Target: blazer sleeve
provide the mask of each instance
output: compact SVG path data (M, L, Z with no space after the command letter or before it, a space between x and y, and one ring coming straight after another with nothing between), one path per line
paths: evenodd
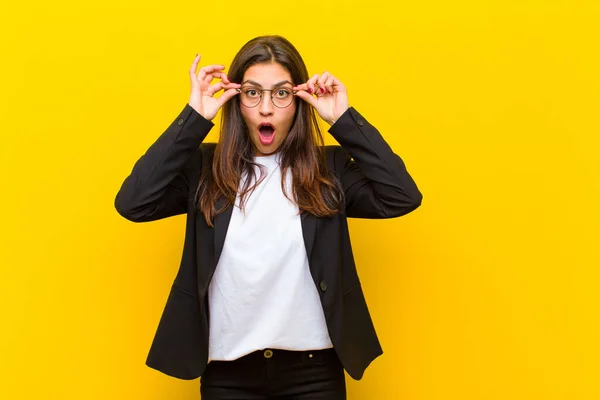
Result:
M124 181L115 199L114 205L120 215L133 222L146 222L186 213L191 182L193 175L200 173L202 164L200 145L214 125L211 121L204 118L187 103L182 111L166 130L150 147L146 152L135 164L130 174Z
M390 218L402 216L416 209L421 205L422 195L414 181L408 172L402 159L394 153L375 127L368 123L364 117L351 106L329 129L329 133L337 140L341 147L337 146L334 155L334 164L344 190L346 213L347 217L366 218Z

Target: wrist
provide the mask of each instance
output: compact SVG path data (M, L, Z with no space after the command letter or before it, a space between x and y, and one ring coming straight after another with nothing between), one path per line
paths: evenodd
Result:
M192 101L191 100L188 104L195 112L205 119L210 121L213 118L208 118L205 114L201 107L199 105Z
M330 125L333 126L338 119L347 112L350 107L348 106L346 106L346 107L343 111L336 115L332 115L331 119L325 121Z

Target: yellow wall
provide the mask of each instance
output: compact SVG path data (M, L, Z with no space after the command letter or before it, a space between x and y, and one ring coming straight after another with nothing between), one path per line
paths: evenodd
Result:
M145 358L179 261L183 237L184 217L147 224L132 224L119 217L113 208L114 195L135 161L183 108L188 96L188 68L197 51L204 55L204 63L229 63L239 46L257 34L278 33L288 37L300 49L312 73L330 70L348 86L351 103L374 124L405 161L424 194L423 208L399 220L350 222L356 256L368 301L385 351L359 383L348 379L349 399L459 400L600 399L599 296L600 150L599 7L597 0L437 0L389 2L309 1L152 2L111 0L90 5L85 2L12 2L0 11L0 172L2 212L0 236L0 399L197 399L198 381L176 381L144 366Z

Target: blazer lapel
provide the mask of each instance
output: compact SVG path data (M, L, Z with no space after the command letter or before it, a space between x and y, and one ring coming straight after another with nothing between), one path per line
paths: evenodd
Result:
M215 268L218 263L222 252L228 228L232 214L233 206L229 205L226 210L221 213L216 215L214 222L214 244ZM225 200L222 196L217 202L216 206L217 210L221 208L225 204Z
M315 238L315 234L317 222L317 218L313 215L306 212L302 212L301 217L301 221L303 237L308 259L309 260L311 259L311 255Z

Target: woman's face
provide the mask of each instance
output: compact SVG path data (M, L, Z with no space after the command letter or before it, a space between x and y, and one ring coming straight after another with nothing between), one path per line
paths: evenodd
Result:
M292 88L296 83L292 82L290 73L278 63L260 63L250 67L245 71L241 86L241 111L255 149L255 156L262 156L276 153L287 136L292 124L296 110L295 98L292 93ZM259 100L261 89L269 90L263 92L259 103L254 107L245 107L244 102L248 104ZM270 97L280 105L290 104L282 108L276 107Z

